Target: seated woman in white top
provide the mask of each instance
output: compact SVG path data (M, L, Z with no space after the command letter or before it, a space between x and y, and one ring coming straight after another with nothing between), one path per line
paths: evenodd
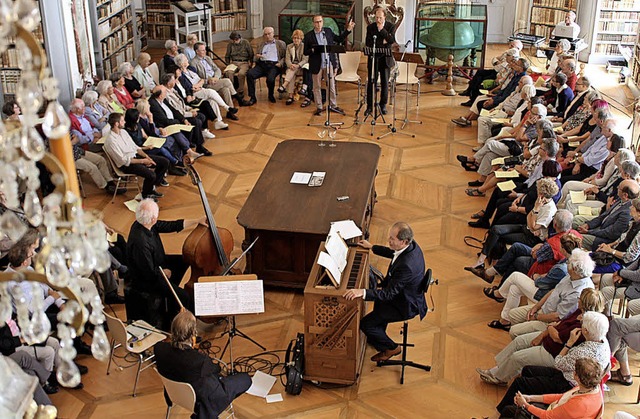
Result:
M137 61L138 65L134 68L133 76L140 84L145 90L147 97L152 90L157 86L153 78L148 69L148 68L151 63L151 57L147 52L142 52L138 57Z

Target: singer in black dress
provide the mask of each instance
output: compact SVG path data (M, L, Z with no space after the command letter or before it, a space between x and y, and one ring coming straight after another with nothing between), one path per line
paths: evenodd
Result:
M366 115L371 114L374 106L374 87L378 74L381 86L381 91L379 103L382 114L387 114L386 107L388 99L388 83L390 76L390 69L395 66L395 61L392 55L383 53L376 52L375 57L369 55L368 66L367 103ZM392 23L386 21L386 10L380 7L375 10L375 17L376 21L367 26L365 43L367 47L372 48L375 44L375 48L388 49L396 42L394 35L394 27ZM374 75L374 59L376 63Z

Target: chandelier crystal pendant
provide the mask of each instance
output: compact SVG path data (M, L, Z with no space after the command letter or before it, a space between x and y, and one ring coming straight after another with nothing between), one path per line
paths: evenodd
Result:
M57 316L57 335L60 340L59 363L56 375L60 384L67 387L77 386L80 382L80 374L74 362L76 354L72 339L83 334L87 321L94 326L93 339L91 345L93 356L100 361L109 360L110 348L103 324L105 320L101 299L93 282L86 278L94 272L104 272L110 267L106 229L98 213L85 211L81 202L69 135L70 120L57 99L59 92L57 81L51 76L41 44L31 32L40 24L40 17L37 4L32 0L0 0L0 54L6 51L9 39L14 39L21 70L20 80L16 88L16 100L22 111L21 123L0 123L0 200L7 209L0 217L0 237L16 243L27 230L26 223L40 228L42 240L41 251L35 256L33 269L0 273L0 326L10 319L14 306L22 339L29 344L45 342L51 330L51 324L45 313L40 284L46 284L64 296L65 304ZM38 194L40 183L36 162L42 163L51 174L55 190L41 201ZM7 366L7 362L0 362L0 383L7 382L7 376L15 377L14 369ZM50 152L35 127L40 123L48 139ZM30 284L32 297L29 302L25 295L25 284ZM44 119L39 119L38 112L46 104ZM3 397L0 397L0 412L5 406Z

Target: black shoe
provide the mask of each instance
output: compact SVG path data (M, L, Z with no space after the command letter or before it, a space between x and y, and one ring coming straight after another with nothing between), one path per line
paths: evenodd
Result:
M231 106L228 110L228 114L236 114L238 112L238 108L232 107Z
M84 366L74 362L76 365L81 375L83 375L87 374L89 370L88 367ZM90 346L89 349L90 351Z
M475 181L468 182L468 186L473 187L479 187L483 185L485 183L479 180L477 180Z
M160 192L156 191L153 192L145 196L144 198L155 198L153 199L161 198L165 195Z
M366 108L366 109L364 113L365 116L368 116L372 114L372 109L370 108Z
M330 111L333 112L337 113L344 116L345 115L345 111L339 107L335 106L337 107L329 107Z
M92 354L91 349L91 347L83 342L78 343L74 344L74 346L77 352L77 354L87 355L91 355Z
M461 96L470 96L470 92L469 89L466 89L458 94Z
M187 174L186 169L180 168L181 167L172 166L171 168L170 166L167 172L169 175L178 176L184 176Z
M234 120L236 121L240 119L239 118L235 113L231 113L231 111L229 110L226 116L227 119Z
M382 115L387 115L387 111L386 106L381 106L380 110Z
M112 195L113 195L115 191L116 195L121 195L125 193L126 193L126 188L118 188L116 192L115 184L107 184L107 185L104 189L107 194Z
M78 384L77 386L72 388L74 390L80 390L84 388L84 387L83 383Z
M121 296L114 292L106 296L105 297L105 303L108 304L125 304L125 298Z
M256 102L257 104L257 102L256 98L249 98L251 99L242 106L253 106Z
M59 387L51 385L52 384L46 383L42 386L42 387L46 394L54 394L58 392L59 391Z
M251 103L251 102L252 101L243 99L238 101L239 106L245 107L246 106L250 106L254 104L256 102Z
M318 116L322 114L324 112L322 108L317 108L315 112L313 114L314 116Z
M164 178L159 184L158 186L165 187L171 186L170 185Z
M269 95L268 100L270 101L268 102L275 103L276 103L276 100L274 96L273 95Z
M196 152L204 155L205 156L211 156L213 153L207 149L203 146L200 146L196 148Z
M459 105L462 106L468 107L472 106L473 102L474 101L469 100L469 101L464 102Z
M491 227L488 221L485 221L481 219L480 219L476 221L470 221L469 220L468 225L475 228L479 228L488 229Z
M277 91L280 93L284 93L286 90L284 86L279 86L281 87L278 87Z

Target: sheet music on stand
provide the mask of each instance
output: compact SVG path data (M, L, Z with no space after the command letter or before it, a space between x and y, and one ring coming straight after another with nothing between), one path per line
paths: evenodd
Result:
M384 57L391 56L393 55L392 50L390 47L375 47L375 56L378 57ZM367 56L372 56L374 53L374 48L365 46L364 48L363 46L363 53Z
M264 312L264 303L263 280L257 280L235 281L206 282L199 282L194 285L194 303L196 316L222 316L242 314L255 314Z
M318 260L318 264L326 269L325 273L328 274L330 280L336 288L340 286L342 274L347 264L348 247L345 241L337 231L331 230L324 244L325 251L320 252Z

